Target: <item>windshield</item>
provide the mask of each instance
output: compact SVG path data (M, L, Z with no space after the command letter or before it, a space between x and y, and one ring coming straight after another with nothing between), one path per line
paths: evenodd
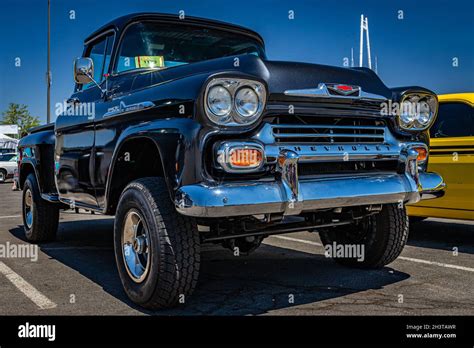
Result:
M221 30L203 28L194 26L178 25L171 25L153 22L141 22L132 25L127 29L120 48L116 68L117 73L134 69L148 69L153 68L160 69L222 57L234 55L251 54L264 58L264 49L258 41L247 36Z

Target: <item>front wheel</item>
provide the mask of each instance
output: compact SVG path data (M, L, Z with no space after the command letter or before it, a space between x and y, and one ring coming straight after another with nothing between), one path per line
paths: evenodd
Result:
M320 232L320 238L325 247L325 251L337 262L346 266L362 268L380 268L392 262L400 255L407 241L409 228L408 217L404 206L400 206L396 204L383 205L382 211L376 215L370 216L355 224L347 226L341 226L325 230ZM357 255L350 254L355 252ZM363 253L356 253L360 251Z
M126 293L131 300L145 308L154 309L173 307L179 303L185 303L195 288L198 278L200 262L200 248L198 230L195 220L177 213L168 193L164 180L159 178L143 178L132 182L123 190L117 209L114 228L114 245L117 267L122 284Z

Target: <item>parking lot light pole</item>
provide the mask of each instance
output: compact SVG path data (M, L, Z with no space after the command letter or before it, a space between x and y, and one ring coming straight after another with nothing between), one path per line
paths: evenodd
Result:
M50 92L51 86L51 80L50 59L50 0L48 0L48 19L47 40L47 72L46 76L47 84L47 123L51 123L50 106L50 102L51 94L50 96L51 90Z

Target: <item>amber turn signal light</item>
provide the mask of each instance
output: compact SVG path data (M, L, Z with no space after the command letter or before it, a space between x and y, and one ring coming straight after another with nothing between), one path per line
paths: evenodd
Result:
M426 148L424 147L414 147L418 154L417 159L418 162L422 162L426 161L428 156L428 152Z
M216 160L218 168L230 173L242 173L259 171L263 169L266 160L264 147L260 144L255 142L246 142L230 141L228 142L219 143L216 148Z
M233 148L229 153L229 157L228 161L230 166L234 168L255 168L260 166L263 159L263 155L261 151L257 149L249 148Z

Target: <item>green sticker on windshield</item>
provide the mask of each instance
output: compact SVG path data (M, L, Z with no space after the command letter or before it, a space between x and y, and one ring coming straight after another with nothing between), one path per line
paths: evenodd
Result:
M137 68L159 68L164 67L164 57L162 56L139 56L135 57L135 64Z

